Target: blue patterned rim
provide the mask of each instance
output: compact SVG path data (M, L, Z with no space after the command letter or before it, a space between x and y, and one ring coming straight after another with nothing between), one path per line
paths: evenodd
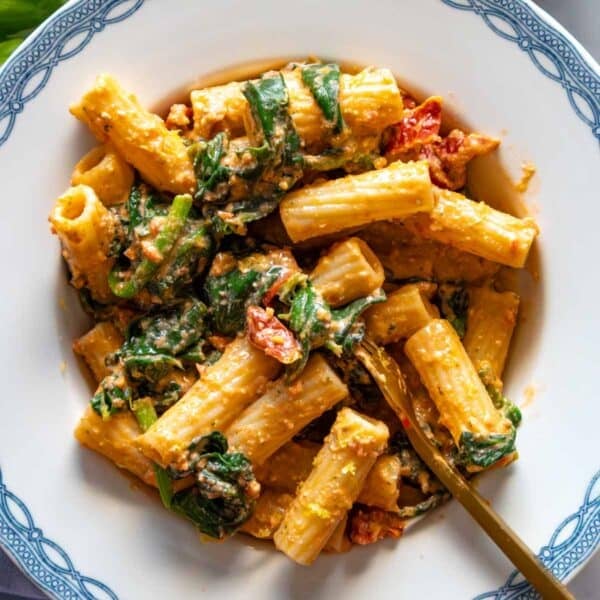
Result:
M82 51L95 35L107 26L127 19L142 6L144 0L79 0L61 10L48 20L0 71L0 146L9 138L17 117L28 103L43 89L57 65ZM540 16L525 0L439 0L448 6L478 14L494 32L526 52L540 71L563 88L575 113L591 130L596 139L600 140L600 74L597 68L587 62L570 39ZM78 572L69 556L58 544L44 536L24 502L5 486L0 468L0 544L31 579L51 596L60 600L101 599L117 600L117 596L106 584ZM547 545L542 548L538 557L562 580L588 559L600 543L600 470L587 486L581 506L558 526ZM479 595L475 600L509 600L538 598L536 593L515 570L500 589ZM74 47L68 44L75 39L77 43Z

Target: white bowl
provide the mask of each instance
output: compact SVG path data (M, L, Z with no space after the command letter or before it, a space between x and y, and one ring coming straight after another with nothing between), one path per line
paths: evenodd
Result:
M190 525L171 516L101 458L77 446L71 432L91 393L69 346L87 324L65 277L56 239L50 236L46 219L53 201L66 187L72 167L93 140L67 112L68 103L78 98L100 71L112 72L150 107L199 77L241 62L264 58L315 55L390 67L411 90L444 95L448 109L473 128L503 137L499 160L512 179L519 179L521 162L534 161L538 171L525 198L543 230L538 245L541 280L530 288L508 375L507 393L524 406L524 422L519 433L520 460L508 469L488 474L480 484L484 494L561 579L570 577L600 544L598 358L600 282L594 267L600 255L598 180L600 127L600 69L568 33L526 0L381 0L281 2L276 0L203 2L193 1L80 0L70 3L39 29L0 71L0 164L4 196L0 205L0 247L3 258L3 292L0 297L2 385L0 400L0 544L38 585L55 598L226 597L230 600L246 598L400 598L531 597L527 584L509 576L513 568L455 502L449 504L409 530L401 540L353 550L347 555L322 557L309 569L297 566L266 546L236 540L223 544L201 544ZM472 186L499 173L497 161L479 163ZM482 193L492 202L505 201L507 188L495 183Z

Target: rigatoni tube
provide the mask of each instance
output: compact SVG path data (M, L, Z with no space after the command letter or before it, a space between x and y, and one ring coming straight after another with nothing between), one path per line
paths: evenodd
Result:
M71 177L71 185L77 185L82 184L87 185L93 189L102 203L107 207L125 202L129 195L134 179L133 168L109 145L104 145L95 148L90 151L77 163Z
M403 102L399 88L391 72L387 69L368 68L355 75L341 74L339 100L342 117L352 133L359 136L376 135L402 118ZM234 82L227 84L192 91L190 96L194 121L194 136L210 138L220 131L226 131L233 136L244 135L244 122L248 108L247 102L241 90L243 83ZM282 71L289 97L289 112L295 128L307 149L313 150L321 144L328 131L322 112L309 90L302 82L299 69Z
M299 443L291 440L262 464L255 468L256 477L260 482L268 487L295 494L298 487L309 475L312 469L314 460L321 447L319 444L304 441ZM389 455L383 455L378 458L370 472L360 492L357 502L387 510L396 510L400 483L400 462L397 456Z
M84 446L102 455L112 461L116 466L129 472L150 486L157 487L154 465L136 446L135 442L141 431L136 418L131 411L118 412L109 419L103 419L89 405L77 426L74 433L77 440ZM189 477L172 482L175 491L189 487L193 482Z
M255 505L253 513L249 520L244 523L239 530L252 536L261 539L271 539L273 535L280 525L283 519L285 511L291 503L293 499L293 495L283 491L265 488L261 490L261 494Z
M519 268L524 266L531 246L538 233L538 228L531 218L520 219L494 209L482 202L474 202L460 194L437 188L435 205L428 215L419 215L407 221L407 226L422 237L438 241L504 265Z
M310 278L314 286L328 303L334 307L346 304L360 297L368 296L382 285L385 277L383 267L375 254L364 241L359 238L353 237L333 245L320 259L311 273Z
M364 484L357 499L357 502L363 504L380 508L387 511L397 511L401 480L401 463L399 457L394 455L382 455L377 460L369 472Z
M92 329L82 336L74 341L73 346L73 351L82 357L92 372L95 378L98 383L111 372L111 368L105 364L107 356L117 351L123 343L123 336L110 321L104 321L96 324Z
M432 305L422 292L418 284L409 284L398 289L388 295L386 301L371 307L364 314L368 335L376 343L383 345L395 342L410 336L433 319L439 317L439 313L436 307Z
M115 227L115 218L100 201L91 187L79 185L70 188L58 199L49 217L53 232L57 234L63 247L63 255L69 266L72 276L72 284L77 288L87 287L94 299L100 302L107 302L113 298L108 283L108 275L114 263L114 259L110 255L110 247L113 239Z
M313 354L298 379L290 386L284 376L268 388L264 395L249 406L232 424L225 433L231 449L242 453L255 464L261 464L287 442L305 426L348 395L348 389L320 354Z
M371 468L386 446L389 435L388 428L384 423L364 416L348 408L343 408L339 413L332 428L315 460L314 468L308 478L301 486L296 497L286 512L282 523L274 536L275 546L298 563L308 565L315 560L356 499Z
M228 133L234 138L244 134L244 114L248 109L247 101L241 91L241 84L236 81L222 85L216 86L191 91L190 98L193 112L194 130L194 138L210 139L219 132L224 131Z
M261 484L278 489L294 493L300 483L306 479L310 473L314 459L320 449L321 445L316 443L306 441L298 442L290 441L283 446L265 462L261 465L256 465L254 470L257 478Z
M350 175L323 183L304 187L287 195L280 205L280 215L289 237L295 242L341 231L346 229L380 220L402 218L421 212L429 212L433 207L433 195L428 166L425 161L404 163L396 162L383 169L371 171L357 175Z
M71 106L70 110L73 115L88 126L97 139L103 143L110 142L125 160L139 170L144 179L158 189L175 193L184 193L193 191L195 187L195 179L192 163L183 140L175 131L169 131L161 118L143 108L135 96L125 91L112 76L105 74L98 76L93 86L78 103Z
M519 296L512 291L498 292L488 287L483 288L470 288L469 293L469 303L466 333L463 343L468 354L478 372L489 369L491 377L501 379L511 339L516 323L519 304Z
M202 376L177 403L164 413L138 440L138 445L145 455L164 467L174 463L188 447L192 440L198 436L207 434L215 430L224 431L229 425L243 410L264 392L267 382L276 376L279 369L279 363L250 344L246 337L240 336L228 345L219 360L207 368Z
M147 458L136 448L134 441L140 433L139 427L135 416L129 411L117 413L107 420L98 415L89 405L75 430L75 437L84 446L99 453L109 459L119 467L128 471L149 485L156 486L155 474L152 461Z
M403 113L403 101L396 80L389 69L375 68L367 68L355 75L342 74L340 78L340 91L339 96L341 112L345 122L354 135L370 135L382 132L387 127L401 120Z
M494 405L452 325L444 319L435 319L411 336L405 344L405 352L419 374L440 414L440 423L448 429L461 453L465 464L470 468L485 468L514 451L515 430L511 423Z

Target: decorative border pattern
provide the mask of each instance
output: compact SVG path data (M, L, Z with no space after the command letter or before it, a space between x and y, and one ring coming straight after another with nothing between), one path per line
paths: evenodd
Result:
M17 117L23 110L25 105L38 95L48 82L52 72L57 65L81 52L97 33L101 32L106 26L125 20L140 8L144 0L82 0L66 7L47 20L34 34L33 41L27 42L10 58L0 71L0 146L7 141L12 131Z
M542 547L538 556L543 564L554 573L557 578L562 580L589 557L594 551L600 542L600 471L598 471L587 488L582 505L577 511L568 517L558 526L547 545ZM479 595L473 600L534 600L540 597L516 569L511 574L503 586L497 590Z
M79 0L56 13L36 33L33 39L16 52L0 71L0 146L9 138L17 117L28 103L43 89L57 65L81 52L94 36L108 25L125 20L141 7L145 0ZM590 127L594 136L600 141L600 75L583 58L569 40L541 18L525 0L441 0L445 5L478 14L495 33L519 46L545 76L562 86L577 116ZM67 554L59 545L44 536L42 530L38 528L25 504L4 485L0 469L0 544L35 582L53 597L61 600L98 599L117 600L116 594L100 581L80 574ZM564 578L587 559L600 543L600 470L589 484L582 506L560 524L548 544L541 549L540 558L560 579ZM509 600L537 598L536 592L514 571L500 589L477 596L476 600Z
M565 36L543 20L525 0L441 0L444 4L460 10L471 11L482 17L486 24L499 36L518 45L520 49L527 53L540 72L560 85L566 92L570 103L575 112L591 129L594 136L600 141L600 74L583 58L579 52Z
M67 553L57 544L44 536L43 531L36 526L30 512L25 504L4 485L0 468L0 546L7 550L23 571L29 575L35 582L53 597L63 600L95 599L118 600L117 596L108 586L97 580L83 575L77 571Z

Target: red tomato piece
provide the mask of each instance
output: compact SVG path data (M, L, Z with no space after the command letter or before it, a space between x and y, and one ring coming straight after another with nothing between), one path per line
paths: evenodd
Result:
M291 364L300 358L302 354L301 346L291 331L274 315L274 311L270 308L264 309L257 306L249 306L247 312L248 338L252 344L283 364Z
M431 97L415 108L405 111L405 115L401 121L392 127L392 132L385 146L385 153L393 156L405 153L415 147L430 143L438 139L442 116L442 106L440 97Z

